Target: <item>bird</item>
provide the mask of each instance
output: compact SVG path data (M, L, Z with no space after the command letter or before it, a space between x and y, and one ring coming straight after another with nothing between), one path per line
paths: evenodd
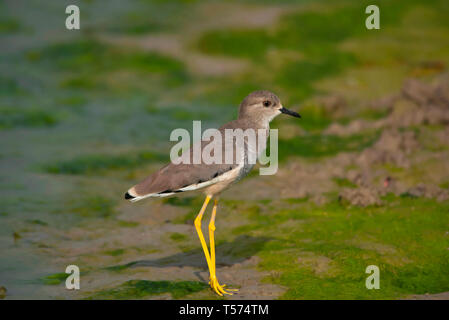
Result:
M177 163L171 162L129 189L125 194L125 199L134 202L148 198L156 198L172 196L187 192L200 191L204 193L205 197L204 203L194 221L194 225L204 253L209 271L209 285L215 293L221 296L225 294L232 295L239 290L226 288L226 285L221 285L217 278L216 269L215 241L214 237L216 216L219 198L222 192L230 187L249 173L253 167L255 163L248 161L250 155L258 157L261 151L266 148L268 134L261 134L270 130L270 123L277 115L286 114L294 117L301 118L298 113L285 108L281 103L279 98L272 92L264 90L259 90L251 93L243 99L239 107L238 118L221 126L217 131L223 134L229 129L235 130L240 129L244 130L251 129L256 131L256 140L262 147L255 151L254 145L249 145L250 140L245 138L243 144L238 145L234 139L224 141L219 138L208 141L196 142L205 147L211 143L221 143L221 148L223 152L233 151L236 156L232 157L231 163L207 163L203 159L198 163L191 161ZM201 227L202 219L211 198L215 198L208 227L210 252L209 251ZM184 159L193 160L195 147L193 145L184 155ZM242 152L237 156L238 151Z

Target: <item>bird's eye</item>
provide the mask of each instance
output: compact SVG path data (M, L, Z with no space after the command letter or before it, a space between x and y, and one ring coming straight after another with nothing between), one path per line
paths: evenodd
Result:
M264 107L269 107L271 104L271 102L267 100L268 101L264 101L263 103Z

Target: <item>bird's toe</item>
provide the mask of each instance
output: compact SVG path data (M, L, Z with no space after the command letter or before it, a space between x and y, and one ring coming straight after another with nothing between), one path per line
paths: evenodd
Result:
M220 285L217 279L215 278L216 279L211 279L209 283L211 287L218 295L222 296L225 294L229 295L233 295L234 293L232 292L236 292L239 290L237 289L228 289L228 287L225 291L224 287L227 285Z

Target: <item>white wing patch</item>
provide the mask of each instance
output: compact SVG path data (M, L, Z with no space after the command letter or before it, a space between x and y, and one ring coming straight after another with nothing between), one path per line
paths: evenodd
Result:
M162 193L153 193L142 196L138 196L129 200L132 202L136 202L146 198L153 197L165 197L173 195L180 192L191 191L198 190L214 184L223 181L227 180L232 179L237 175L243 167L243 162L235 168L226 172L225 173L214 178L208 181L190 185L179 189L174 192Z

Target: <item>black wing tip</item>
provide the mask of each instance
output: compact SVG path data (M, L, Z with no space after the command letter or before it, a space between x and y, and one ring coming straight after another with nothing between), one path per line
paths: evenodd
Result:
M128 200L132 199L136 198L135 197L131 195L127 192L126 191L124 198Z

